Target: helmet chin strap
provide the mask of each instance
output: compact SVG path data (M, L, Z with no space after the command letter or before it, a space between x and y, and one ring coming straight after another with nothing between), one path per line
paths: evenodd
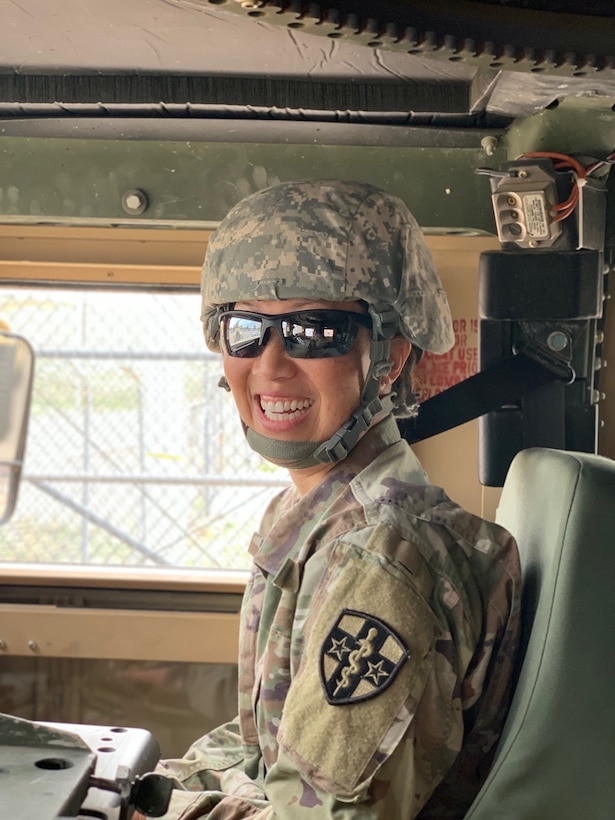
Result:
M380 378L390 371L392 364L389 359L390 339L372 339L370 346L370 365L358 406L347 421L326 441L310 442L283 441L262 435L244 425L244 431L250 447L269 461L292 470L304 469L324 463L337 463L346 458L361 436L371 425L375 417L383 413L389 414L393 410L395 395L389 394L381 398L378 395L380 387Z

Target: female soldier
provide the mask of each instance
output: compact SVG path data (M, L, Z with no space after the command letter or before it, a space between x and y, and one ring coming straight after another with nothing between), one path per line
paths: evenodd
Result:
M254 566L241 613L238 719L196 741L183 759L165 761L160 768L178 781L168 817L388 820L417 817L462 817L484 779L508 704L518 621L519 567L515 543L507 532L460 509L438 488L431 486L407 443L401 439L394 416L413 413L412 370L423 349L442 354L454 343L447 301L419 227L402 201L370 185L335 181L281 183L246 198L230 212L210 239L202 277L204 335L209 348L222 351L226 387L232 391L249 445L272 462L287 466L293 484L271 503L250 546Z

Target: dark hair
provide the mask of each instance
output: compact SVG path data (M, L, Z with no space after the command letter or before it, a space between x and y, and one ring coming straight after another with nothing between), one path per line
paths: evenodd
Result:
M409 418L417 415L419 406L417 401L418 395L414 388L414 372L422 357L423 353L422 349L413 344L407 360L400 374L393 384L392 389L396 394L395 407L393 412L395 417L400 418Z

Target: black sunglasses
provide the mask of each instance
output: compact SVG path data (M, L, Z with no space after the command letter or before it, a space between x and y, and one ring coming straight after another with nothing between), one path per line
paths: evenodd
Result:
M278 332L287 354L294 358L326 358L343 356L351 350L360 326L368 328L372 326L371 318L365 314L339 310L314 309L271 315L239 310L232 310L221 313L219 319L223 349L229 356L241 358L253 358L260 355L269 336L269 331L272 327Z

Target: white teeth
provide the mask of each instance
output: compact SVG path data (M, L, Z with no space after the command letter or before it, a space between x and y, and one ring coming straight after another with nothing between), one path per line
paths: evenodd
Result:
M266 417L272 420L285 420L295 417L314 403L312 399L293 399L291 400L285 400L269 401L261 400L261 407Z

